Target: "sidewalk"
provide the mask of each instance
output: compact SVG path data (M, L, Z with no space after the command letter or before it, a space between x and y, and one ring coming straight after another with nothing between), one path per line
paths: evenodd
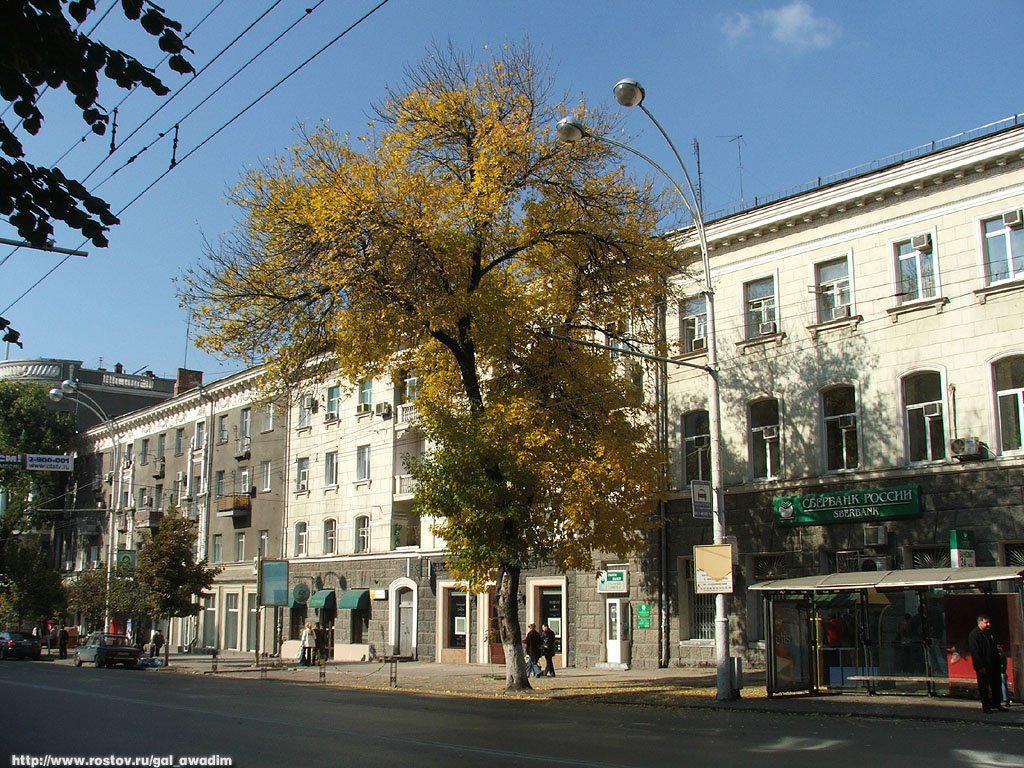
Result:
M746 672L740 700L717 702L715 670L670 668L653 670L561 669L555 678L530 679L533 690L512 696L536 700L575 700L590 703L739 710L776 713L976 723L1024 728L1024 705L1017 704L1008 711L985 715L976 700L918 695L843 693L812 695L803 694L766 696L764 671ZM255 666L252 655L220 656L214 672L212 656L171 654L171 668L151 670L147 672L170 672L262 678L309 684L326 684L350 688L444 695L504 697L504 667L496 665L455 665L426 662L399 662L393 666L397 684L391 685L392 665L386 662L330 662L323 669L323 681L320 667L300 667L291 662L279 667L273 659L265 672Z

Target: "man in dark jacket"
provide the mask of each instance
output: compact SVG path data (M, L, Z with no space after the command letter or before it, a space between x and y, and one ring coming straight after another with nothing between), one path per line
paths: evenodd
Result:
M553 664L553 658L556 651L557 637L553 630L545 622L541 628L542 644L542 653L546 663L545 668L541 674L545 676L555 677L555 670Z
M528 624L528 632L523 641L527 667L527 678L532 674L536 677L540 677L541 673L538 661L542 653L543 639L533 623Z
M983 711L987 714L993 711L1007 711L1001 704L1001 676L1000 655L996 641L991 631L991 621L988 615L982 614L977 617L977 626L969 633L968 641L973 667L976 673L978 689Z

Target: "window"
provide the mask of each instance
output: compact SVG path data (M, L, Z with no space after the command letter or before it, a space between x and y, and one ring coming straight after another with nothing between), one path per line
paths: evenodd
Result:
M239 595L236 593L227 593L225 596L225 611L224 644L226 648L233 650L238 650L240 614L239 607Z
M300 522L295 525L294 556L301 557L307 555L308 533L306 522Z
M149 460L149 456L150 438L143 438L140 443L139 458L140 464L146 465Z
M630 349L628 339L631 332L631 325L627 320L621 319L607 325L605 331L605 343L612 348L609 352L609 355L612 360L618 360L623 356L619 350Z
M252 419L252 413L251 408L246 407L240 411L239 430L239 438L242 439L250 437L251 433Z
M241 562L245 560L245 532L236 532L235 539L235 562Z
M1024 277L1024 230L1019 223L1012 227L1005 223L1014 217L1018 223L1021 218L1021 212L1017 211L982 222L984 237L983 241L984 259L987 284Z
M262 492L271 491L271 461L261 461L258 468L259 487Z
M905 413L905 424L908 458L909 462L934 461L944 459L946 455L946 448L941 378L939 374L934 372L926 372L908 376L903 379L902 390Z
M179 456L184 453L185 437L185 428L178 428L175 430L174 447L175 456Z
M219 416L217 422L217 442L220 444L228 442L228 415L224 414Z
M777 399L757 401L751 405L749 410L750 428L750 459L753 479L776 479L779 475L780 458L779 443L779 408Z
M370 480L370 445L357 446L357 453L356 482Z
M335 519L329 519L324 521L323 534L323 554L327 555L336 553L337 535L337 525Z
M216 623L216 595L210 595L202 598L203 608L203 617L202 640L204 648L212 648L217 646Z
M372 402L372 379L364 379L359 381L358 386L358 401L357 412L366 412L371 410Z
M261 432L268 432L274 430L274 424L275 408L273 403L266 403L261 408Z
M706 297L702 296L683 300L680 309L680 339L682 347L682 352L687 353L706 349L707 325L707 306Z
M937 292L935 271L930 236L920 236L912 239L896 243L894 247L899 281L897 292L898 302L902 304L936 297Z
M139 488L137 491L137 497L138 501L137 508L142 509L150 505L150 498L146 488Z
M252 490L250 470L248 467L242 467L238 473L238 480L236 489L236 493L243 495L249 495Z
M327 388L326 413L335 416L336 418L340 411L340 386L335 385Z
M162 484L157 484L154 488L153 499L151 503L153 507L162 508L162 504L163 492L164 488Z
M468 623L467 612L467 596L465 592L458 592L452 590L448 591L446 647L451 648L466 648Z
M999 434L1000 451L1014 451L1024 448L1024 438L1021 431L1024 426L1024 356L1016 356L997 362L994 366L994 373L998 412Z
M767 277L744 284L744 295L746 318L746 335L748 339L764 335L770 335L777 332L776 306L774 277Z
M325 452L324 467L324 486L331 487L338 485L338 451Z
M851 299L848 261L846 256L818 264L815 268L815 286L817 301L818 323L824 323L850 316Z
M211 541L211 563L221 563L223 555L222 548L222 534L213 534Z
M125 447L124 452L124 456L123 458L124 462L123 466L126 468L131 467L133 460L133 449L134 447L132 443L128 443Z
M296 491L307 491L309 488L309 457L303 457L296 460Z
M257 594L249 592L246 596L247 619L246 628L246 646L245 650L250 652L258 650L259 606L257 603Z
M368 516L362 515L355 518L353 529L354 531L354 553L365 553L369 551L370 543L370 520Z
M206 440L205 435L205 422L201 421L196 423L194 438L193 449L197 451L205 449Z
M156 456L156 460L164 460L166 453L166 433L158 435L157 441Z
M402 383L401 400L402 403L409 403L413 402L418 398L420 389L420 377L408 375L404 378Z
M700 593L696 592L694 562L691 557L679 558L680 574L685 574L686 588L680 591L685 597L686 606L680 605L681 636L688 639L699 640L712 640L715 635L715 602L716 596L712 594Z
M258 538L258 547L257 554L261 557L265 557L269 556L269 530L264 529L259 531Z
M838 386L823 392L822 402L824 421L826 470L831 471L849 470L856 468L859 462L855 391L852 386Z
M214 492L215 496L220 497L224 495L224 490L225 470L217 470L214 475Z
M302 395L299 403L299 407L297 423L298 428L310 427L312 420L312 415L315 401L312 395Z
M683 419L683 431L684 435L683 446L684 455L683 462L684 475L683 480L684 485L688 485L692 480L710 480L710 433L708 412L703 410L687 413Z

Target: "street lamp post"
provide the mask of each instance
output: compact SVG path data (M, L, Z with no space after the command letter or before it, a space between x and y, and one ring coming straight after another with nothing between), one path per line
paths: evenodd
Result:
M645 91L636 80L622 79L614 86L614 94L618 104L627 107L638 106L656 126L669 145L683 173L689 196L676 181L661 165L645 154L629 145L606 136L599 136L589 133L584 124L574 118L564 118L556 125L560 140L570 143L589 138L615 146L639 157L660 172L670 183L691 215L698 240L703 269L706 318L706 366L701 366L708 372L708 399L710 466L710 480L713 490L713 543L720 544L725 543L725 509L721 462L721 407L715 324L714 291L710 266L709 251L701 204L686 166L671 139L653 115L643 104ZM725 594L717 594L715 601L714 641L718 700L728 700L734 698L732 675L729 658L728 626L729 622Z
M60 386L49 389L48 398L54 402L60 402L68 395L74 395L76 403L85 407L101 420L107 431L111 444L112 466L116 472L117 462L117 438L113 421L104 411L97 401L80 390L78 383L71 379L65 379ZM110 593L115 555L115 505L113 501L113 485L108 517L108 531L106 577L106 588L104 632L110 631Z

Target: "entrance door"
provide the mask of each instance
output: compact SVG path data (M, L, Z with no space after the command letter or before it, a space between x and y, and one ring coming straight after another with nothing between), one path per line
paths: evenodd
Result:
M490 662L496 664L502 664L506 663L506 658L500 636L500 624L497 612L497 600L496 589L493 587L488 590L488 607L489 618L488 631L488 645Z
M397 645L396 652L398 656L413 657L413 639L412 635L413 619L413 593L411 589L405 588L398 591L398 614Z
M606 626L606 647L608 664L630 664L629 621L629 605L628 600L616 598L609 598L606 602L605 622Z

